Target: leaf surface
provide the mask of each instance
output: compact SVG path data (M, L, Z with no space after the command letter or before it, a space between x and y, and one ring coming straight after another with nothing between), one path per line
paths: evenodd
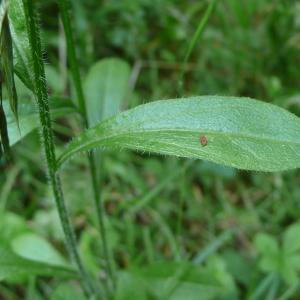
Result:
M107 120L84 132L73 140L67 147L58 160L58 165L60 165L73 155L82 151L87 151L98 147L107 148L124 148L181 157L194 158L207 160L241 169L263 171L280 171L300 167L300 119L291 113L277 106L248 98L243 98L212 96L203 96L173 100L162 100L139 106L119 114Z
M34 261L27 259L21 257L12 252L10 249L0 246L0 281L6 279L11 279L26 275L30 276L35 275L51 276L68 277L76 277L76 272L69 268L54 266L39 262Z

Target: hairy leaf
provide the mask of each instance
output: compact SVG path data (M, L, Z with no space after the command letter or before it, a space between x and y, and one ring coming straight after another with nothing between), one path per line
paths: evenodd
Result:
M30 90L34 91L33 83L35 82L33 74L32 59L27 32L23 2L18 0L9 0L9 6L8 13L13 45L15 60L15 64L14 69L16 74Z
M278 171L300 167L300 122L299 118L285 110L276 106L248 98L243 98L212 96L203 96L174 100L166 100L149 103L124 112L103 122L81 134L70 143L59 159L58 165L60 165L74 154L98 147L115 148L125 148L183 157L203 159L242 169L262 171Z
M76 277L76 272L72 269L64 267L60 267L47 264L23 258L17 255L7 248L0 246L0 281L6 279L12 279L24 275L32 276L33 275L53 276L64 277Z

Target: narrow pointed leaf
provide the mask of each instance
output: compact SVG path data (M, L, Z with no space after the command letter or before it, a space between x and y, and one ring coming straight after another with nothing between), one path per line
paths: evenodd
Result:
M0 1L0 32L2 31L2 27L3 21L5 17L7 14L8 5L7 1L3 0L4 1Z
M103 122L81 134L70 143L59 159L58 165L60 165L74 154L98 147L113 148L124 148L183 157L203 159L242 169L262 171L278 171L300 167L300 122L299 118L285 110L276 106L248 98L221 97L215 96L204 96L173 100L166 100L149 103L124 112Z
M27 32L23 2L19 0L10 0L9 3L8 14L13 46L15 63L14 64L14 69L16 74L29 89L33 91L34 89L33 84L34 80L32 63L32 59Z
M0 280L17 278L20 276L30 276L34 275L51 276L70 278L76 278L77 276L76 272L70 268L59 266L55 266L48 264L27 259L20 256L16 254L11 250L0 245Z
M18 104L17 94L15 85L14 76L13 53L12 42L8 19L6 14L3 20L1 33L0 38L0 45L1 65L3 80L5 84L10 105L10 107L14 115L17 122L18 122L18 112L17 108Z

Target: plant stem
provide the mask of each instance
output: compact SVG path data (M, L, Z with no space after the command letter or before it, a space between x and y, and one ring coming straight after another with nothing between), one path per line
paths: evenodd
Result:
M213 11L216 4L217 0L210 0L210 2L205 12L198 25L197 29L192 38L191 42L190 42L184 58L179 76L178 87L179 94L182 95L183 90L184 86L184 76L187 64L191 54L197 42L200 38L204 30Z
M66 40L67 44L67 49L69 62L77 96L78 100L78 105L83 117L85 127L88 128L88 119L86 107L86 103L84 94L75 50L75 46L72 28L71 29L70 15L69 11L70 5L69 0L59 0L58 2L62 20L65 31ZM106 264L106 268L112 283L114 289L115 285L115 282L108 248L105 227L104 224L104 216L103 205L101 199L99 187L99 179L97 175L97 171L96 167L95 156L92 151L88 156L89 160L89 166L92 180L94 204L96 208L96 211L103 250Z
M35 85L34 84L36 98L38 105L41 128L41 137L44 148L48 170L49 180L53 190L57 208L62 226L65 235L67 248L72 259L76 263L81 280L83 289L87 297L90 298L93 294L93 288L87 273L84 268L76 247L76 237L71 225L70 219L64 199L59 176L56 172L56 157L49 108L47 88L45 78L45 73L42 55L42 50L39 29L36 19L34 4L33 5L34 0L23 0L30 47L31 48L33 67L34 71Z

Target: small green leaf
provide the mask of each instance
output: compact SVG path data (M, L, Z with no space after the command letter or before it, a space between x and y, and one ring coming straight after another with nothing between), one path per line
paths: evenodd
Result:
M55 249L45 240L37 235L33 233L26 233L17 237L13 240L11 244L13 249L15 253L24 258L45 263L52 265L68 267L68 265L66 261L59 252Z
M84 91L85 93L89 125L90 127L95 125L101 121L119 112L123 101L126 95L130 73L129 65L125 61L114 58L109 58L107 59L103 59L92 66L84 82Z
M108 148L124 148L183 157L204 159L217 163L242 169L262 171L279 171L300 167L300 119L293 114L277 106L247 98L243 98L212 96L204 96L173 100L158 101L143 105L119 114L103 122L81 134L70 143L58 160L58 166L78 152L91 150L97 147Z
M7 279L12 279L17 278L20 276L29 276L36 275L51 276L72 278L76 278L76 273L73 269L62 267L54 266L47 264L30 260L21 257L12 252L10 249L0 246L0 281Z
M290 254L300 250L300 224L294 224L290 226L289 226L287 230L284 232L283 241L283 248L286 254Z
M27 31L23 1L15 0L10 0L9 3L8 14L11 33L15 60L14 70L17 75L28 88L33 91L34 89L33 85L34 81L34 75L32 63L32 59L28 36Z
M185 299L195 300L199 299L208 300L212 300L218 298L218 296L223 295L227 292L227 287L223 287L211 272L204 267L185 262L178 263L168 262L162 262L145 266L141 269L134 268L123 272L119 272L118 277L118 283L116 295L116 300L143 299L170 299L174 300Z
M255 246L257 250L261 255L261 258L259 262L260 268L265 271L270 272L276 272L280 270L281 258L281 252L279 248L279 246L276 240L270 235L262 233L260 233L256 235L254 242Z
M273 236L263 233L260 233L256 235L254 242L257 251L264 255L268 256L271 255L277 255L279 252L279 247L277 242Z

